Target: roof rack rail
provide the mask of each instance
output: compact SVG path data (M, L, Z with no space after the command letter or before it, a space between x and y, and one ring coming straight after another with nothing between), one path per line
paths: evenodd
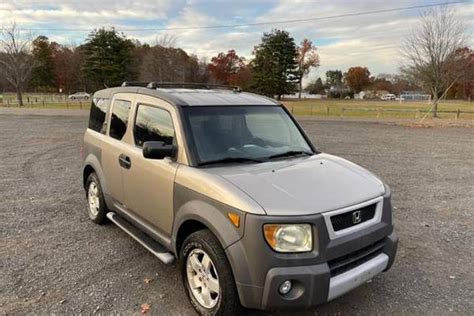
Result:
M143 87L148 87L146 86L150 83L149 82L139 81L124 81L121 86L124 87L130 87L134 86Z
M176 88L199 89L215 89L230 90L236 92L240 92L242 91L240 87L236 86L231 86L214 84L200 83L190 83L170 82L150 82L147 86L147 88L153 89L162 88Z

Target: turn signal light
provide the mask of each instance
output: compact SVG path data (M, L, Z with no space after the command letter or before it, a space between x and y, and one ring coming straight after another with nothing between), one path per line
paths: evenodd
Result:
M235 227L238 228L240 227L240 217L239 215L235 213L229 212L227 215L230 220Z

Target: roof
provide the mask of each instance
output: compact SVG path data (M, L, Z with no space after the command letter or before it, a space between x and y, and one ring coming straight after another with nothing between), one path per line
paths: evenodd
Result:
M211 89L166 89L160 88L156 90L158 91L169 94L179 99L188 106L199 105L265 105L273 105L277 104L274 100L251 93L241 92L236 92L227 90Z
M162 99L176 106L210 106L233 105L278 105L278 102L270 98L251 93L219 89L198 89L176 88L158 88L154 89L135 86L127 86L123 87L111 88L97 91L93 97L112 98L115 93L134 93L152 96Z

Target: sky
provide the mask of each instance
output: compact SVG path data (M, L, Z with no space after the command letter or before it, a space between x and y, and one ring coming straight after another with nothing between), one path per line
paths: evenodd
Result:
M67 45L81 45L92 29L103 27L114 27L130 38L153 44L166 34L176 38L176 45L189 53L209 59L218 53L233 49L240 55L250 60L254 46L260 42L263 33L275 28L287 30L298 44L305 38L310 39L317 48L320 58L320 67L312 71L306 80L313 80L330 69L338 69L345 71L352 66L366 66L373 75L384 73L396 73L401 64L400 47L404 37L415 28L424 9L414 9L336 18L327 17L355 13L434 4L448 2L440 0L281 0L238 0L234 1L214 0L123 0L0 0L0 26L5 26L15 21L18 27L35 36L44 34L51 40ZM473 45L474 5L472 0L450 5L458 16L467 24L469 45ZM187 29L182 28L258 23L271 22L271 24L223 28ZM288 23L276 23L284 20L322 18L316 20Z

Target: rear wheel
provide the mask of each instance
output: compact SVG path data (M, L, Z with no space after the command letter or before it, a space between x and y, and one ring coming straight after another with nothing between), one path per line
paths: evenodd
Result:
M94 222L98 224L103 224L106 220L106 215L108 211L105 202L102 190L99 179L95 173L91 173L87 179L86 186L86 190L88 206L88 210L89 218Z
M202 315L236 315L241 311L241 307L232 272L228 261L223 249L215 236L208 230L202 230L194 233L187 237L183 244L180 257L183 282L187 295L196 311Z

